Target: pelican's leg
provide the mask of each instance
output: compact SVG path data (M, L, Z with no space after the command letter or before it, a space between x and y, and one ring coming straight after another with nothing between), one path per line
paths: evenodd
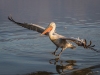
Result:
M64 49L62 48L61 52L57 55L55 56L60 56Z
M56 47L56 50L51 54L54 54L54 56L59 47Z

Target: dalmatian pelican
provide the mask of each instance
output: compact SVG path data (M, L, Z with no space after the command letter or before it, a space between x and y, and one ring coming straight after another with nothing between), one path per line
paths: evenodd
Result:
M80 46L86 49L90 49L95 51L98 52L95 48L94 50L94 46L96 45L90 45L92 44L91 40L89 44L88 45L86 39L74 38L72 37L68 38L70 37L66 37L55 32L56 26L57 25L53 22L50 23L47 28L42 27L42 26L30 23L21 23L16 21L10 16L8 16L8 19L18 25L31 30L37 31L38 32L42 34L40 35L45 35L49 36L50 40L56 45L56 49L53 53L54 55L59 56L60 56L63 51L68 48L69 48L73 49L77 47L76 46L72 44L74 43L78 46ZM56 54L56 51L59 49L57 48L62 48L61 52L58 54Z

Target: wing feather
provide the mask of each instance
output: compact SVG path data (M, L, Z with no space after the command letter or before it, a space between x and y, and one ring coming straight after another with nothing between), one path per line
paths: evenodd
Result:
M12 22L18 25L28 29L36 31L40 33L41 33L46 29L44 27L34 24L25 23L21 23L16 21L10 16L8 16L8 19ZM45 35L49 35L47 34L49 33L45 34Z
M93 48L95 45L92 45L92 44L91 40L89 44L88 45L86 39L75 38L71 37L73 38L63 38L67 40L75 43L79 46L81 46L87 49L89 49L93 50L97 52L100 52L98 50Z

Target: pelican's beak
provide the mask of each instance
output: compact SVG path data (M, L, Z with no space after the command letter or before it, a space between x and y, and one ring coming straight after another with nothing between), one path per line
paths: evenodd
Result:
M46 33L51 31L53 27L51 26L49 26L49 27L45 29L43 33L40 35L46 34Z

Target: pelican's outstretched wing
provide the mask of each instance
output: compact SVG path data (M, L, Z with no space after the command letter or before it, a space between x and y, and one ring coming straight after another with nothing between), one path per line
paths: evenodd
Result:
M40 33L41 33L46 29L43 27L35 24L23 23L17 22L10 16L8 16L8 19L14 23L16 23L18 25L28 29L36 31ZM45 35L49 35L47 34L49 33L45 34Z
M98 50L93 48L95 45L92 45L92 44L91 40L89 44L88 45L86 39L75 38L71 37L73 38L63 38L67 40L75 43L79 46L81 46L87 49L89 49L93 50L97 52L100 52Z

